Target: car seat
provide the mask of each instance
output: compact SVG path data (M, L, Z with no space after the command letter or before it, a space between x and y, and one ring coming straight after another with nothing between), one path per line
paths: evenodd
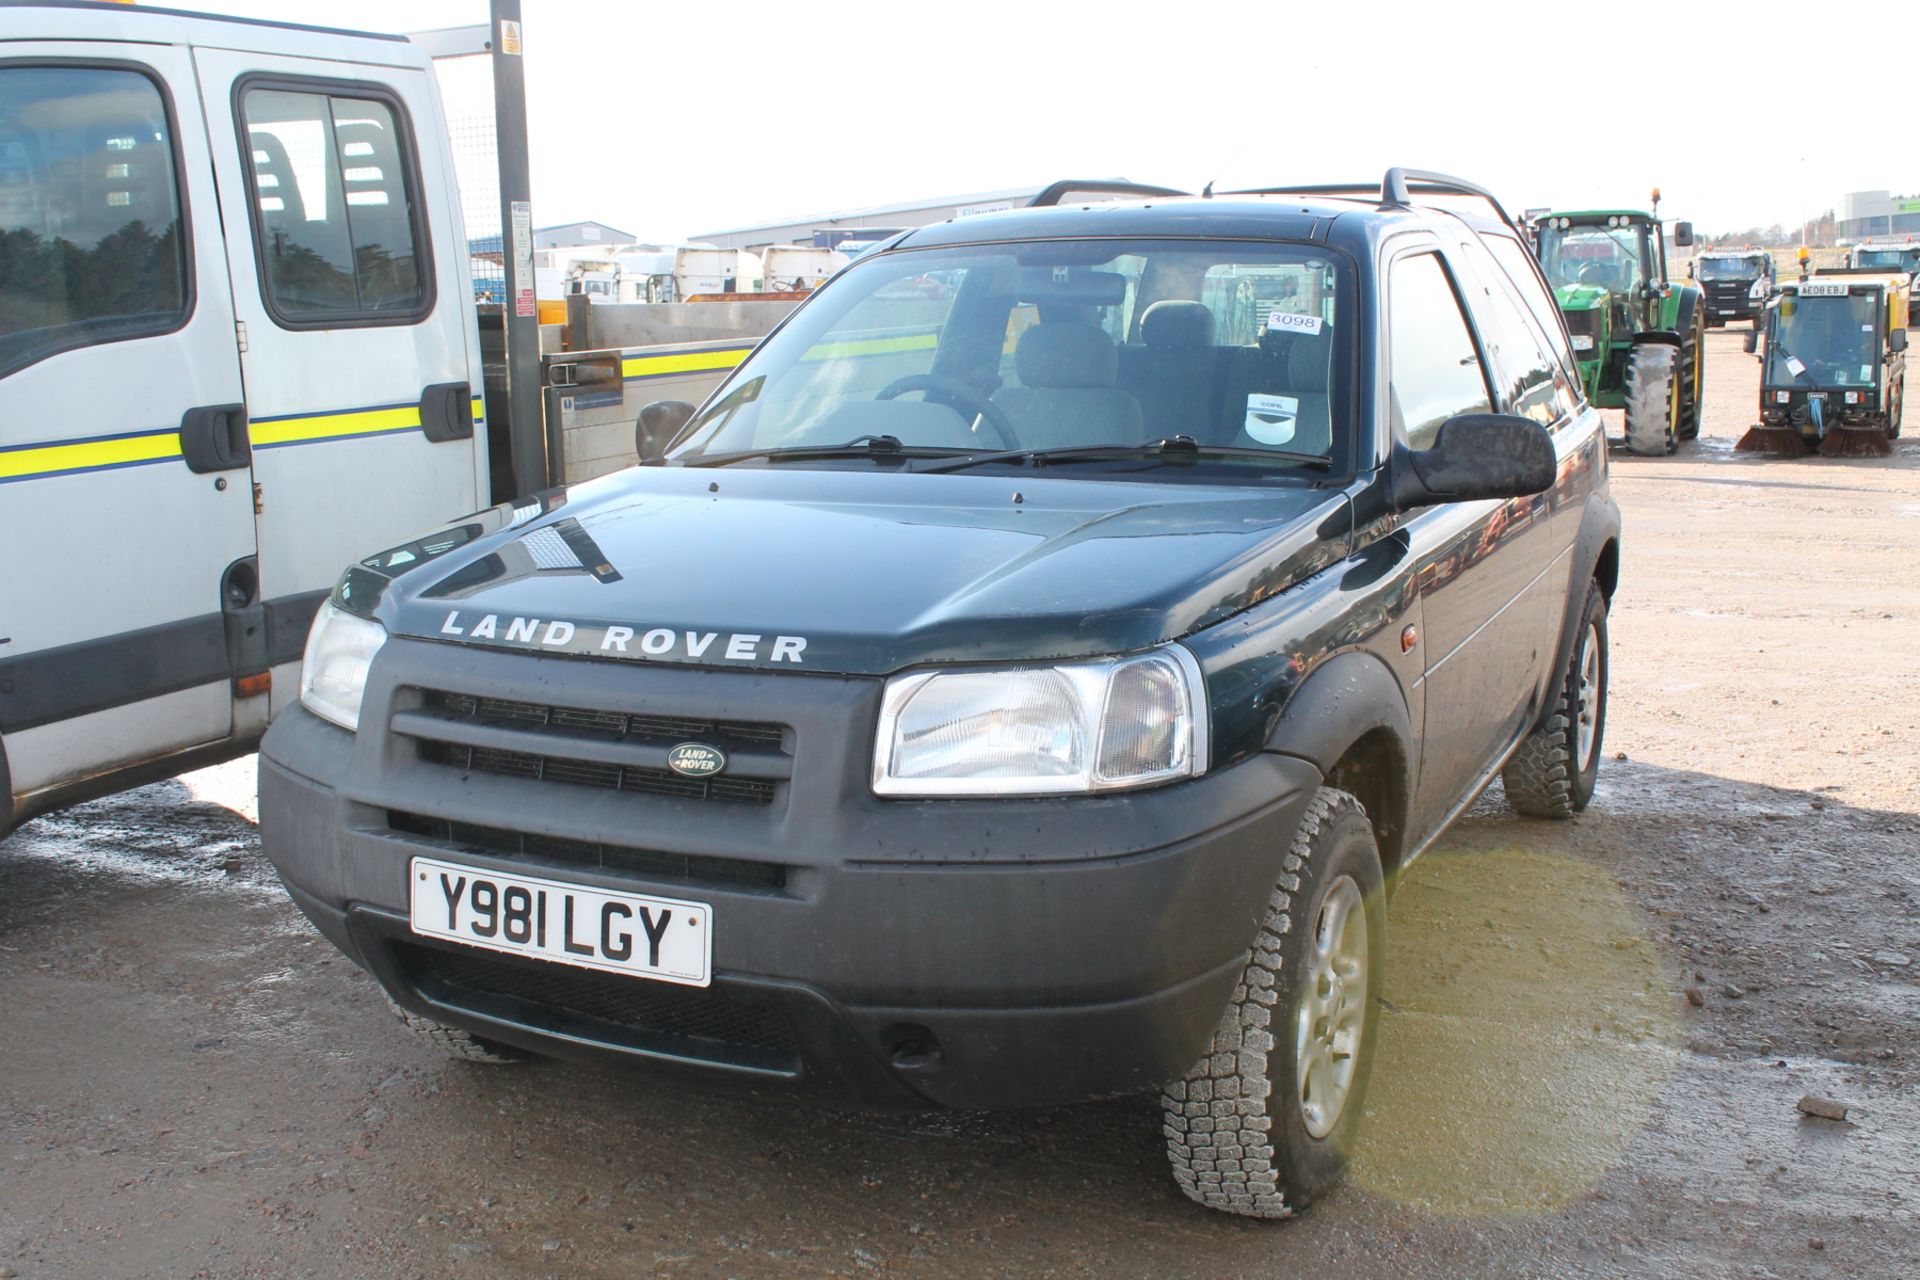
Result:
M1132 395L1117 387L1118 357L1114 341L1098 326L1078 321L1040 323L1023 331L1015 347L1015 371L1021 385L1005 387L993 393L992 398L1012 422L1021 448L1050 448L1087 444L1134 443L1145 439L1141 407Z

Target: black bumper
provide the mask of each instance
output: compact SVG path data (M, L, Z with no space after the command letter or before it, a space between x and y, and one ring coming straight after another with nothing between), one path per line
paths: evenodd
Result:
M880 802L866 786L877 682L629 668L393 642L378 660L357 736L294 708L277 720L261 748L260 805L263 845L300 908L407 1008L540 1053L669 1063L877 1104L984 1108L1052 1104L1147 1090L1181 1074L1201 1052L1235 983L1298 817L1321 779L1310 764L1267 753L1197 781L1124 795L1067 799ZM743 707L788 725L790 771L770 804L733 804L482 773L424 760L411 739L375 728L415 706L421 683L513 698L542 687L561 705L679 710ZM714 911L714 984L705 990L604 975L417 938L407 929L407 860L416 853L597 886L707 901ZM651 851L641 867L583 863L566 852L609 843ZM527 832L525 848L506 849L499 832ZM778 866L777 878L736 872Z

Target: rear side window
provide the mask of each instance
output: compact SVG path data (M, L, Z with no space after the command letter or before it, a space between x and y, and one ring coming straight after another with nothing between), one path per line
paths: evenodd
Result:
M1547 336L1553 354L1568 371L1576 368L1572 351L1567 347L1557 304L1547 290L1530 254L1516 241L1501 235L1486 235L1482 240L1528 308L1540 330Z
M184 323L190 310L189 269L168 106L157 83L140 71L122 67L0 66L0 375L66 349L172 331Z
M1394 259L1388 280L1390 384L1395 420L1403 427L1411 448L1430 448L1443 422L1458 414L1490 411L1491 402L1477 349L1449 277L1437 254L1423 253Z
M1471 311L1482 339L1490 344L1495 379L1504 412L1530 417L1549 428L1571 415L1575 407L1571 381L1550 354L1535 325L1505 279L1505 274L1479 245L1483 242L1477 238L1461 240L1460 247L1481 286L1468 291Z
M337 327L347 324L409 323L430 311L432 299L422 220L416 207L411 149L398 101L385 97L262 85L242 89L242 146L248 160L251 202L265 298L277 321L289 327Z

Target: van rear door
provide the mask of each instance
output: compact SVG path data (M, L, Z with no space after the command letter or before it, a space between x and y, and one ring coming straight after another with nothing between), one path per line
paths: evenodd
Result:
M253 507L244 400L219 208L191 58L184 47L103 40L0 40L0 544L6 559L0 602L0 831L7 825L10 799L81 785L124 766L181 757L199 745L223 743L236 730L232 680L257 642ZM240 704L257 727L264 727L265 697Z
M393 66L197 47L195 51L228 233L226 241L236 314L245 329L244 373L252 416L262 586L275 643L275 708L290 700L307 620L346 564L485 503L485 445L476 421L481 386L466 254L442 119L428 63L411 45L393 42Z

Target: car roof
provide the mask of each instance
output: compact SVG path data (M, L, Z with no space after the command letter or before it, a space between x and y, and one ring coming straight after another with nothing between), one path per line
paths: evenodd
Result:
M1465 224L1479 231L1516 235L1501 221L1470 212L1424 205L1383 205L1379 199L1275 193L1271 194L1229 194L1216 197L1181 196L1074 203L985 214L956 219L907 232L889 247L898 250L1022 241L1085 238L1318 241L1355 251L1397 229Z

